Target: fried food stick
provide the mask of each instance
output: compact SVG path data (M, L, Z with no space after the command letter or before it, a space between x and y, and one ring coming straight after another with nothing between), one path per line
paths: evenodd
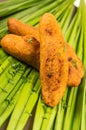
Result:
M24 36L22 37L23 36L18 36L13 34L9 34L5 36L1 41L1 45L6 52L20 60L23 61L28 64L34 67L38 70L40 65L39 56L40 56L39 52L40 54L39 49L39 42L31 35Z
M75 87L79 85L81 81L82 76L83 78L84 72L81 60L79 59L75 53L75 52L72 47L71 47L67 44L66 43L67 54L69 66L68 82L68 86L75 86ZM32 26L27 25L18 20L14 18L10 18L8 21L8 28L10 31L11 32L15 34L23 36L24 35L28 35L26 34L31 35L32 35L32 38L33 36L35 41L35 39L39 41L39 45L40 44L39 35L38 28L36 28ZM20 52L16 57L21 60L28 63L29 64L30 64L28 60L25 61L25 59L19 57ZM38 67L37 68L36 64L35 64L32 66L38 69L39 69L39 65L37 63ZM11 55L15 54L13 53L12 53L9 49L11 48L7 49L9 54L9 50L10 52ZM4 44L9 44L7 43L6 42L6 37L5 39ZM38 58L38 62L39 64L39 60ZM76 65L74 64L77 64L77 68ZM21 44L20 46L22 46ZM17 44L17 41L16 42ZM4 48L4 45L3 46ZM16 54L16 51L15 52ZM28 53L29 55L29 52ZM38 56L39 58L39 55ZM76 60L76 63L75 62Z
M79 59L74 50L74 49L67 44L66 43L67 53L69 68L68 76L69 75L68 81L68 85L69 87L74 86L76 87L80 84L81 80L82 76L83 78L84 72L84 71L81 60Z
M39 33L38 28L34 27L33 27L22 22L15 18L12 18L8 19L7 23L9 31L14 34L20 35L23 36L30 34L28 35L33 35L39 42Z
M65 42L60 28L53 15L49 13L47 13L43 15L40 21L39 29L40 43L40 75L42 87L42 97L45 103L50 106L52 107L58 104L60 100L61 100L63 96L67 86L68 74L68 67L67 54L64 50Z

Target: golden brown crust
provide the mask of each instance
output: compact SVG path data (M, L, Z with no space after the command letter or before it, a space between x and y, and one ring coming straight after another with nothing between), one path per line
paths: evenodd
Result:
M69 67L68 80L68 86L75 86L75 87L79 85L81 81L81 77L82 78L84 74L84 70L82 64L82 62L81 61L75 53L74 49L67 44L66 43L67 51L68 61Z
M64 39L60 28L55 19L51 14L47 13L48 14L44 14L40 21L40 25L39 27L40 31L39 35L40 33L40 73L42 88L42 96L45 103L50 106L54 106L58 104L58 103L61 99L63 96L66 89L68 77L68 64L67 59L66 52L64 52Z
M28 35L33 35L39 42L39 35L38 28L34 27L31 26L26 24L15 18L12 18L8 19L7 23L9 31L14 34L15 34L23 36Z
M40 56L39 51L39 44L37 40L33 37L29 35L23 37L12 34L9 34L5 36L1 41L1 45L6 52L20 60L23 61L28 64L36 68L37 69L39 69L39 65L40 65L38 58L39 60L39 54ZM32 42L31 40L32 38Z
M68 86L78 86L80 84L81 80L82 76L83 78L84 72L83 68L82 63L81 61L75 53L74 49L72 48L67 44L66 47L68 60L69 64L69 68L68 81ZM33 35L36 40L37 38L37 41L41 41L39 39L39 33L38 28L33 27L25 24L18 20L14 18L10 18L8 21L8 27L10 31L11 32L18 35L27 35L27 34L32 36L33 38ZM78 68L76 70L76 67L74 67L75 62L76 60L78 64ZM38 51L38 57L37 59L39 64L39 49ZM38 67L37 67L35 63L34 67L39 69L39 65L37 63ZM41 43L39 42L38 42L39 44Z

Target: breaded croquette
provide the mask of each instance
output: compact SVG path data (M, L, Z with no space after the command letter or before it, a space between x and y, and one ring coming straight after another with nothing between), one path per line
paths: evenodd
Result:
M82 78L84 74L84 70L82 64L82 62L81 61L75 53L74 49L67 44L66 43L67 53L69 67L68 78L68 86L71 86L69 87L74 86L78 86L80 84L81 80L81 78Z
M62 98L66 89L67 85L68 77L68 67L67 54L64 50L64 46L65 44L61 29L60 28L60 27L56 21L53 15L47 13L43 15L40 21L39 30L40 30L39 34L40 38L40 75L42 87L42 97L44 101L47 105L52 106L52 107L58 104L58 103Z
M30 35L25 36L21 37L23 36L18 36L13 34L9 34L5 36L1 41L1 45L6 52L20 60L23 61L28 64L36 68L37 69L39 69L40 63L39 59L40 55L39 52L40 54L39 49L39 43L35 38Z

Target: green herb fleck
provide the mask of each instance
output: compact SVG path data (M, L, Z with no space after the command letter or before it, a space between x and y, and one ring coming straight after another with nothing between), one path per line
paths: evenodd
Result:
M76 69L78 68L78 62L77 61L73 59L72 62L71 62Z
M66 52L66 44L64 44L64 46L63 51Z
M59 52L56 53L58 54L56 55L61 56L61 53Z
M34 42L33 41L33 38L29 38L28 41L30 43Z

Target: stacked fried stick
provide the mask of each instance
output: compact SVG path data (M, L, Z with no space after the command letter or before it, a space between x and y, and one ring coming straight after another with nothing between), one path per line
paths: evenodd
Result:
M52 108L54 109L50 108L49 108L44 104L43 103L41 100L40 104L41 102L39 109L43 110L40 112L41 113L39 114L43 116L40 116L40 119L39 122L41 122L42 119L42 125L43 125L42 128L38 128L41 129L45 130L44 129L46 128L47 125L47 129L51 129L49 128L54 129L50 126L52 125L53 127L53 123L56 115L57 109L58 108ZM59 128L64 126L63 125L62 126L64 117L63 115L65 115L66 110L65 109L66 108L67 110L67 105L65 102L67 95L67 93L66 93L63 99L60 104L58 110L59 110L58 113L60 114L57 114L57 123L55 123L59 125L58 128L61 129ZM77 99L75 98L73 97L74 91L75 91L75 95L76 98L76 93L75 89L76 90L75 88L74 90L72 90L71 94L69 101L70 100L69 106L71 104L71 100L74 99ZM69 129L70 126L72 121L71 118L72 118L74 109L72 109L71 116L69 112L70 117L70 121L68 129ZM37 116L36 128L35 129L37 130L37 123L38 125L42 126L40 124L41 123L38 124L38 119L39 119ZM61 124L59 123L58 122L59 118L60 119L62 119L62 120ZM81 45L83 43L81 41L81 44L80 43L79 45L81 51L81 48L80 46L83 46ZM69 22L64 24L66 25L64 26L68 26L66 24L70 23ZM81 53L83 52L79 51L79 54L83 54ZM62 111L62 114L60 112L60 109L64 111ZM68 120L64 122L67 122L67 126L68 124ZM77 124L79 123L75 124L75 125L79 127ZM76 46L77 46L78 41L77 43L76 41ZM70 92L71 90L67 90ZM30 115L29 111L28 114L29 115ZM67 112L68 110L67 114L69 111L68 109ZM62 105L63 103L63 107L62 107ZM62 116L62 118L61 118L61 114ZM50 123L47 122L50 121ZM22 125L22 123L19 124ZM10 128L12 128L11 125ZM77 41L78 39L75 40ZM83 91L82 94L83 96ZM28 115L27 118L29 117ZM65 126L66 128L66 123ZM78 36L76 37L78 38ZM61 108L64 108L64 109L63 109ZM50 114L51 112L51 116ZM79 117L78 119L80 119ZM52 124L51 122L52 120ZM73 39L73 36L72 37ZM75 45L75 42L74 43ZM75 102L74 103L75 105ZM43 114L44 113L46 114Z

